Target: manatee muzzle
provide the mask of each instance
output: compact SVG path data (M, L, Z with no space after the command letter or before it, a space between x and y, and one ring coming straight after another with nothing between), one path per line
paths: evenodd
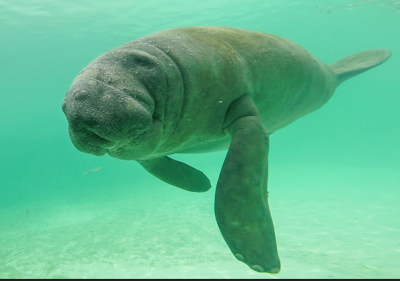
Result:
M84 152L98 155L102 155L106 153L108 149L112 149L118 146L122 146L127 143L139 137L144 132L151 127L152 121L152 115L151 108L143 102L113 87L95 79L82 79L74 83L68 92L62 106L64 112L68 121L69 127L69 133L71 140L77 149Z

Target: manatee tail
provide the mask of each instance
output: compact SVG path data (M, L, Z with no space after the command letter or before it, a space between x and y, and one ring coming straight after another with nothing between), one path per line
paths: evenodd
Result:
M358 52L348 56L328 66L333 70L337 77L337 85L339 85L346 80L364 72L383 63L391 56L391 52L386 49L372 49L364 51Z

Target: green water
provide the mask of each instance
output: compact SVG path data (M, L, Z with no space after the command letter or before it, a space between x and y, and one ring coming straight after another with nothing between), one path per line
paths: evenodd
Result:
M219 0L191 1L187 0L101 1L0 0L0 278L138 278L142 277L187 278L396 278L400 277L400 53L400 1L359 1L263 0ZM285 37L301 45L320 60L328 64L354 52L371 48L388 48L394 53L388 62L346 82L338 88L334 97L322 108L272 135L269 160L270 207L273 215L282 267L279 275L259 274L233 258L218 229L213 212L215 186L226 152L172 156L204 171L211 180L213 188L205 194L188 193L159 181L144 171L137 163L84 154L74 148L68 137L66 120L61 110L61 103L75 76L97 56L122 44L157 31L175 27L204 25L234 27L265 32Z

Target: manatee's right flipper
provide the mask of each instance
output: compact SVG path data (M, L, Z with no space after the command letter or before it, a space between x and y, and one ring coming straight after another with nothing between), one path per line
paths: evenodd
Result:
M204 192L209 190L211 186L210 181L205 174L198 170L186 164L170 158L166 156L154 159L138 161L147 171L161 180L167 183L185 190L193 192Z
M267 185L268 177L268 161L269 139L266 131L259 117L257 109L252 99L248 96L243 96L230 105L225 120L226 131L233 137L217 184L215 202L215 213L218 225L223 236L230 249L236 258L245 263L254 270L260 272L278 273L280 269L280 262L277 250L273 223L269 209Z
M371 49L364 51L358 52L348 56L328 66L335 72L337 78L337 83L338 85L350 78L362 73L385 62L391 55L390 51L386 49Z

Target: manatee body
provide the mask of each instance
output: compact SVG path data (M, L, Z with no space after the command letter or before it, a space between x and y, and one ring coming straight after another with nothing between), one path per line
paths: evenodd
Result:
M209 179L200 171L166 156L175 153L199 153L229 149L216 187L215 212L218 225L225 240L235 257L256 271L275 273L279 272L280 266L273 224L269 209L267 192L269 135L299 118L319 108L329 100L340 83L354 76L380 64L390 57L390 51L383 49L374 49L353 54L329 66L322 63L298 45L288 40L264 33L224 27L186 27L162 31L125 44L98 57L77 76L67 94L62 107L68 121L71 141L82 152L100 155L107 153L113 157L128 160L136 160L148 171L163 181L188 191L205 192L211 187Z

